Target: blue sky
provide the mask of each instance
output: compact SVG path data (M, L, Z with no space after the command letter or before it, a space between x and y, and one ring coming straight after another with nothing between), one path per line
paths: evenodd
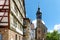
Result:
M36 18L36 13L38 8L38 4L40 8L42 13L42 19L45 23L46 27L47 25L48 31L50 31L56 29L57 28L60 32L60 0L25 0L26 13L26 16L32 20L30 21L34 21Z

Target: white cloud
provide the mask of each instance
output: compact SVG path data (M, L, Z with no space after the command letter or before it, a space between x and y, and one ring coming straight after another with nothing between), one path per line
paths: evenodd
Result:
M34 25L36 29L36 25L37 21L36 19L31 22L34 24ZM45 23L42 19L42 23L45 24Z
M34 24L34 25L36 29L36 24L37 20L36 19L31 22Z
M60 29L60 24L55 24L52 30L47 31L49 32L53 32L55 30L59 31ZM34 24L34 25L36 29L36 24L37 20L36 19L31 22ZM45 23L42 19L42 23L45 24Z
M53 32L55 30L60 32L59 29L60 31L60 24L55 24L53 30L49 30L48 32Z
M48 31L48 32L52 32L51 33L55 30L60 30L60 24L55 24L53 29ZM36 19L31 22L34 24L34 25L36 29L36 24L37 20ZM45 23L42 19L42 23L45 24Z
M60 24L56 24L55 26L54 24L54 30L60 30Z

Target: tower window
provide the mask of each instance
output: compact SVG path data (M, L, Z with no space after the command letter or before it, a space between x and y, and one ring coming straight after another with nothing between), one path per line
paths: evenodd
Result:
M38 30L39 35L40 33L40 31Z

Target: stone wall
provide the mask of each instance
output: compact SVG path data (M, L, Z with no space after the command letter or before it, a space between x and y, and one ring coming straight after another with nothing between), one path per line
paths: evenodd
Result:
M8 40L8 29L6 28L0 28L0 33L2 36L2 40Z
M2 35L2 40L17 40L15 39L19 40L23 40L23 36L20 34L18 34L18 33L11 30L7 28L0 28L0 35ZM17 39L16 37L17 34Z
M17 40L15 39L19 40L22 40L23 38L23 36L11 30L9 30L9 40ZM17 39L16 37L17 35Z

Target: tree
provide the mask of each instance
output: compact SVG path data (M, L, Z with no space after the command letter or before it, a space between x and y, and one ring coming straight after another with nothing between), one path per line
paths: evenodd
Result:
M58 31L53 31L52 33L48 32L46 35L46 40L59 40L59 36L60 34L58 34Z

